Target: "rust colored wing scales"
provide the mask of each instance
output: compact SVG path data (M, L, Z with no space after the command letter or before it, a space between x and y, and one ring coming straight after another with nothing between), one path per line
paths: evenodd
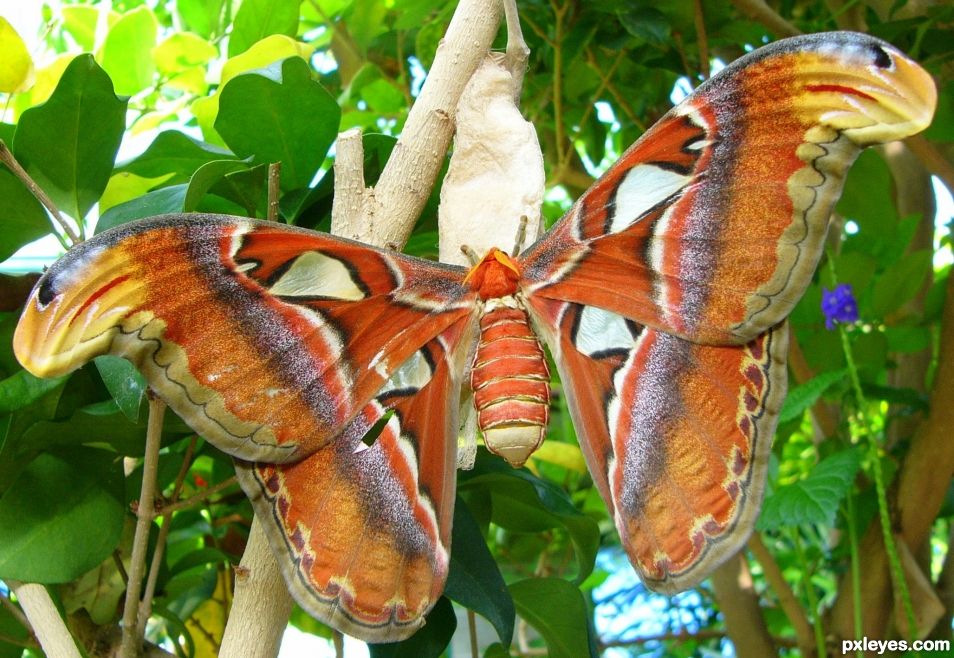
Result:
M408 636L423 624L423 617L437 601L446 581L454 496L459 378L471 328L465 318L422 348L421 363L396 377L375 400L369 403L333 444L292 465L237 463L240 480L261 519L295 598L304 608L330 625L370 641L395 641ZM361 438L387 415L388 421L372 446L366 448Z
M39 375L61 374L100 354L110 352L132 359L176 412L222 449L244 459L284 462L306 455L328 443L415 350L472 310L473 298L460 283L460 271L291 227L216 215L174 215L155 218L108 232L75 248L45 274L26 308L15 338L15 350L24 366ZM441 281L439 296L429 285ZM386 328L388 333L374 333L375 326Z
M929 125L937 97L930 76L894 48L868 35L836 33L780 41L739 60L711 79L648 131L578 202L564 220L520 258L529 294L601 307L645 325L695 341L717 344L745 344L787 316L804 291L819 259L832 205L840 193L845 173L863 146L908 136Z
M694 585L745 542L752 528L762 495L771 440L786 385L787 330L781 324L745 346L705 346L626 322L622 316L573 304L534 300L534 316L553 351L587 464L615 520L623 544L644 581L654 589L671 593Z

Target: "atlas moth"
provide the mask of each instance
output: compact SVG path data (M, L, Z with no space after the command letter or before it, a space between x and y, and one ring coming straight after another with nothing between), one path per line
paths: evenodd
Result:
M370 641L392 641L412 634L441 594L448 574L460 389L468 367L481 431L489 448L519 467L544 439L550 392L543 343L556 364L586 462L633 565L648 587L670 593L693 586L745 543L757 515L774 427L786 386L787 316L811 280L846 171L863 147L910 136L929 125L937 95L929 75L892 46L870 36L842 32L788 38L748 54L718 73L646 131L546 234L516 256L493 249L470 268L432 262L291 226L223 215L165 215L113 228L75 247L44 274L26 305L14 338L15 355L32 374L49 377L69 372L99 354L123 355L137 365L157 393L197 432L234 457L239 480L265 527L291 593L305 610L341 630ZM381 432L370 448L361 439L376 426Z

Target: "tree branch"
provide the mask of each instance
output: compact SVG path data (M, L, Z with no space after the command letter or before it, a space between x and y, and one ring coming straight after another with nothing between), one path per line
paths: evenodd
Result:
M466 84L488 51L499 27L500 5L482 0L461 0L416 102L410 111L402 133L375 187L365 188L363 177L363 155L360 132L348 131L339 136L335 169L335 195L332 213L332 233L379 246L401 246L406 241L437 177L452 136L457 103ZM235 596L220 651L220 658L267 658L276 655L292 606L292 601L259 521L254 518L248 543L236 576Z
M405 243L437 177L454 132L454 118L458 101L465 86L488 51L499 27L501 12L500 3L483 0L461 0L416 102L410 111L402 133L375 187L363 190L359 207L352 213L349 208L336 213L340 219L342 211L357 217L347 230L339 234L371 244L401 246ZM336 206L339 186L349 184L336 178Z
M48 593L43 585L20 582L6 578L6 582L16 594L18 602L25 612L47 658L81 658L80 652Z
M130 563L129 577L123 611L123 625L121 655L128 657L138 656L141 652L143 636L139 632L140 595L144 573L149 534L154 517L154 507L159 453L165 404L161 399L150 394L149 399L149 411L143 467L142 485L136 513L137 520Z
M765 26L777 36L782 37L796 36L802 34L800 30L781 16L762 0L732 0L732 4L743 14Z

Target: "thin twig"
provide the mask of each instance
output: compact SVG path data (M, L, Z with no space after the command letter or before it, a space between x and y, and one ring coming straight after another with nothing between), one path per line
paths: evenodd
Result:
M274 162L269 164L268 169L267 182L267 220L275 222L279 219L280 174L281 170L281 162Z
M942 181L952 195L954 195L954 165L939 152L936 147L920 134L908 138L904 140L905 145L920 159L925 168Z
M216 493L236 484L238 479L234 476L228 478L195 494L187 499L162 506L159 512L162 516L166 517L175 512L190 508L201 502L206 500Z
M171 527L171 517L167 512L163 517L163 521L158 534L145 588L140 605L138 624L138 636L144 636L146 623L151 615L153 595L154 596L159 574L164 557L164 553ZM191 465L197 438L193 436L184 454L181 466L174 483L173 491L170 500L175 503L181 494L185 479Z
M159 453L165 404L162 400L150 394L149 401L149 413L146 436L142 483L137 512L137 521L133 543L130 568L123 615L123 634L120 654L128 658L141 654L142 636L138 634L140 599L150 529L155 513L154 506Z
M40 186L32 179L15 158L4 142L0 139L0 159L50 213L52 217L74 245L82 241L80 237L65 218L52 200Z
M29 632L33 635L33 630L28 619L21 609L8 598L7 596L0 592L0 602L15 619Z
M705 19L701 0L694 0L694 21L699 51L699 61L700 73L704 79L708 79L711 73L709 62L709 52L707 36L705 25Z
M337 630L333 630L332 637L335 650L335 654L336 658L344 658L344 637L343 633Z
M748 547L762 568L767 583L775 593L780 606L792 625L798 644L804 656L810 655L814 648L814 639L812 626L795 594L786 580L781 569L771 553L763 542L761 535L756 532L749 538Z
M763 0L732 0L732 4L743 14L760 23L771 31L777 36L782 37L802 35L802 31L781 16Z
M476 617L473 610L467 609L467 615L471 653L472 658L479 658L479 651L476 624Z

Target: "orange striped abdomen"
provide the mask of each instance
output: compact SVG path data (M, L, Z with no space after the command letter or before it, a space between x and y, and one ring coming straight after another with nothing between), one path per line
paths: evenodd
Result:
M503 457L514 466L521 466L543 440L547 425L549 406L549 372L541 345L530 327L527 313L512 296L489 300L480 321L480 337L471 370L471 384L480 427L489 450Z

